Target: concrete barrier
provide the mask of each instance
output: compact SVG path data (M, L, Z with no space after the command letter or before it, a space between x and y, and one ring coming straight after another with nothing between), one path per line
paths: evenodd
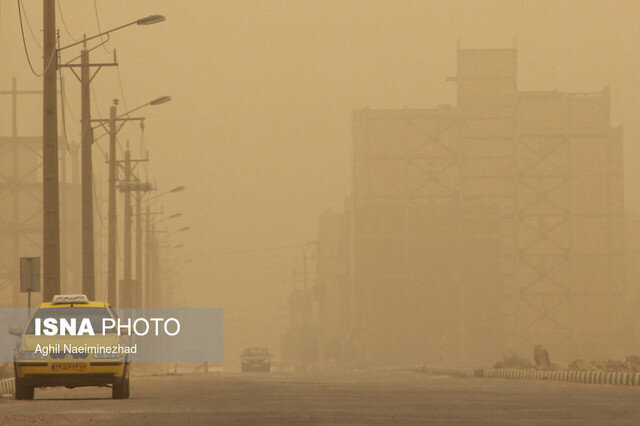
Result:
M543 371L511 369L496 369L492 368L486 369L458 368L422 367L419 371L425 372L431 374L438 374L451 375L463 377L474 377L501 378L519 380L544 380L570 382L593 384L607 384L629 386L640 386L640 373L613 372L591 371Z
M485 371L481 369L465 368L455 368L437 367L431 368L427 367L423 367L420 371L426 372L432 374L438 374L455 375L465 377L483 377L483 371Z
M15 379L13 378L10 378L6 379L0 380L0 396L3 398L13 398L15 393Z

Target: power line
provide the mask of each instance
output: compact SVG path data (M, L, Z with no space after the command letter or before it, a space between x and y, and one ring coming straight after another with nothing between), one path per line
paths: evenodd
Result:
M61 89L61 93L63 97L65 104L69 110L69 115L70 113L71 117L75 123L80 124L79 120L77 118L73 113L72 110L71 105L66 95L66 90ZM61 87L63 83L62 81L63 77L61 72L60 76L61 82ZM62 68L60 68L60 71L62 71Z
M72 152L68 139L68 136L66 122L66 118L64 101L66 98L65 91L64 80L62 76L62 68L58 68L58 72L60 83L60 93L61 109L61 113L63 132L66 148L70 155L74 156L78 152L78 148L75 152Z
M98 30L100 34L102 33L97 4L96 0L93 1L94 7L94 12L97 24ZM108 33L106 41L104 39L102 35L100 38L103 44L101 44L105 52L109 53L109 54L113 52L112 50L107 49L105 45L107 41L111 40L110 39L110 35Z
M66 23L60 2L60 0L56 0L57 2L59 15L60 15L65 31L70 38L74 41L79 41L80 39L81 38L74 37L69 30L69 29Z
M43 50L42 46L35 35L35 34L28 18L28 14L27 14L23 4L22 4L21 0L18 1L19 8L20 6L24 15L24 19L26 22L29 30L33 39L36 44L41 49L39 50Z
M98 105L97 97L94 85L91 85L92 97L96 111L97 115L100 120L104 120L101 113L99 103ZM121 151L125 151L124 150L123 146L119 138L116 135L116 140ZM97 144L95 145L99 147L99 148L102 152L102 148Z
M116 69L117 77L122 99L123 105L125 107L125 111L127 111L126 115L129 117L128 111L129 111L127 104L122 82L119 65Z
M97 210L99 220L105 230L109 230L107 226L104 222L101 209L99 200L100 201L97 195L95 180L95 179L92 180L93 188L94 204L96 207L96 212Z
M53 50L49 59L42 73L38 73L35 69L31 61L26 42L24 31L23 21L22 14L22 4L20 0L17 0L18 9L21 34L22 41L25 54L29 67L31 71L35 76L40 77L44 75L48 70L51 65L56 54L56 50ZM36 41L38 45L42 50L42 46ZM26 11L25 13L25 19L26 17ZM30 30L32 28L29 26Z

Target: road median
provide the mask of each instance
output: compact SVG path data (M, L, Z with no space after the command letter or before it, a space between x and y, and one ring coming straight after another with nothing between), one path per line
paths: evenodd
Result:
M567 382L593 384L604 384L630 386L640 386L640 373L618 372L590 371L570 371L566 370L558 371L525 370L517 369L496 369L492 368L486 369L460 368L432 367L422 367L419 371L430 374L440 374L463 377L486 378L498 378L520 380L545 380Z
M15 389L15 379L13 378L6 378L8 379L4 379L0 380L0 397L5 398L12 398L14 397Z

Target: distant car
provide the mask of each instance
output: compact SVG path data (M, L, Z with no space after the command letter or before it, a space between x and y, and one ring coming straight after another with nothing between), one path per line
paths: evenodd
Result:
M241 368L242 372L258 371L267 372L271 372L271 357L272 357L267 348L246 348L241 355Z

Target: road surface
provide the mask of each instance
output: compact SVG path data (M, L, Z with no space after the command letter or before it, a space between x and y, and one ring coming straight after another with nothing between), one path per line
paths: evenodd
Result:
M205 423L228 424L370 423L505 424L637 424L640 418L640 388L618 386L490 379L455 378L411 372L387 371L325 375L306 373L280 373L224 374L133 377L130 400L110 400L110 389L101 388L65 389L37 389L34 401L0 400L0 424L93 422L111 424L194 424Z

